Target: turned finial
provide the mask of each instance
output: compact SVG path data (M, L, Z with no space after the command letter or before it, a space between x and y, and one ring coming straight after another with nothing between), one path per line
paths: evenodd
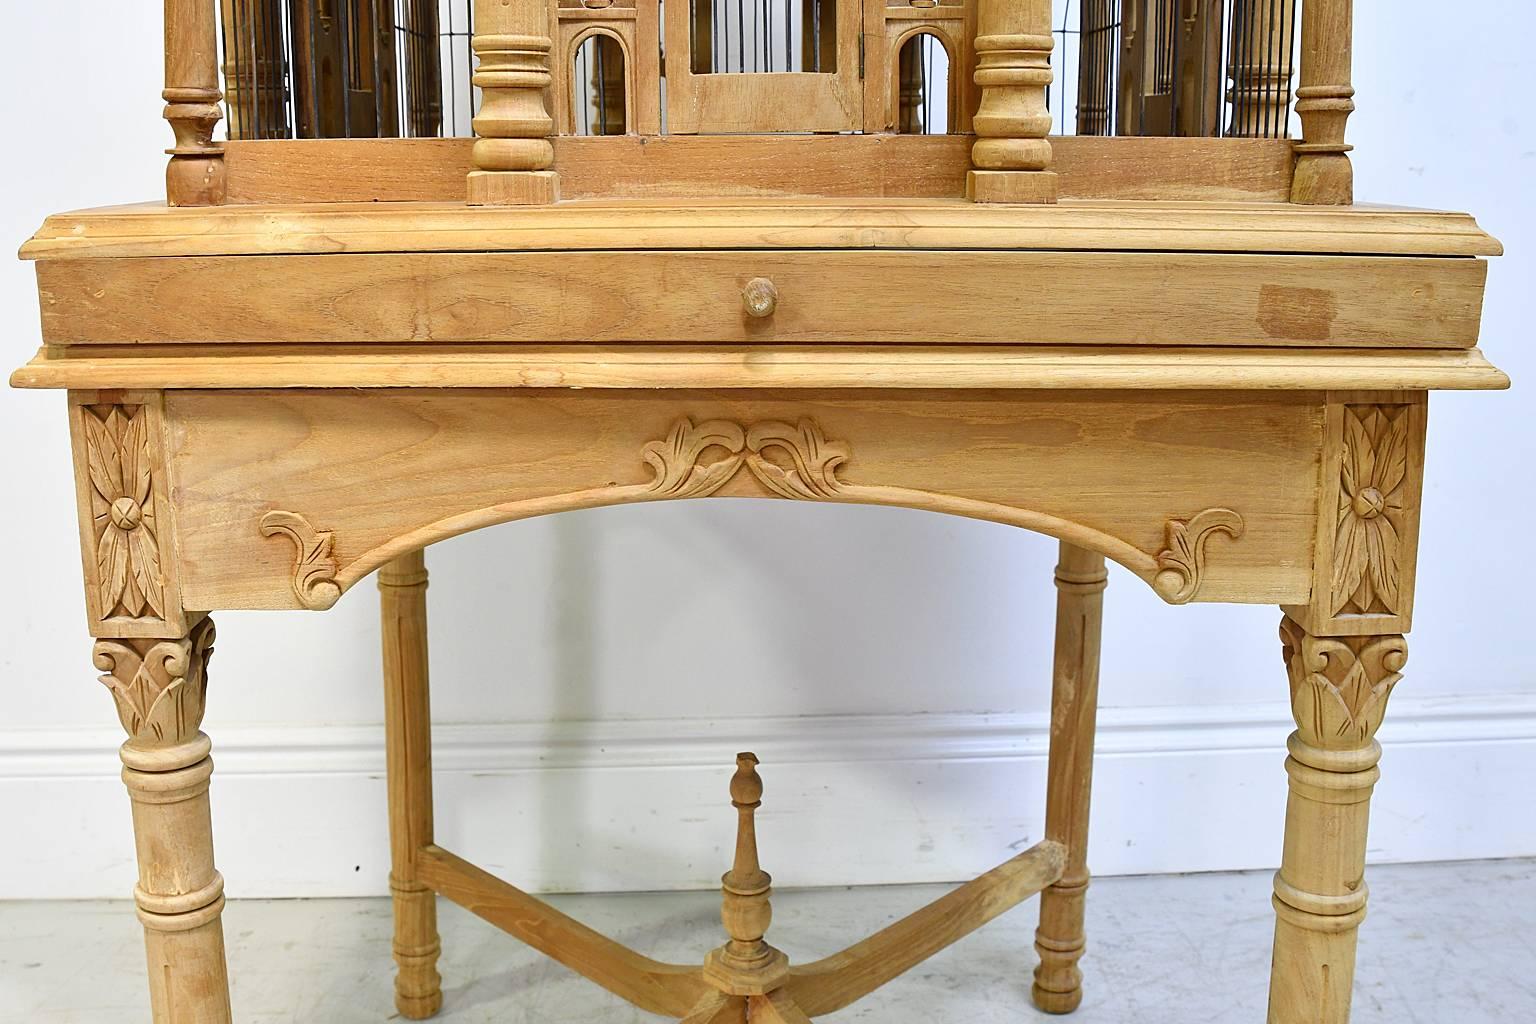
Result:
M760 867L755 830L755 814L762 801L763 783L757 771L759 759L751 752L737 755L737 768L730 785L731 798L738 815L736 847L732 869L722 877L723 899L721 917L730 941L710 955L706 963L705 976L722 991L732 995L762 995L780 985L789 968L786 956L763 940L771 921L771 876Z

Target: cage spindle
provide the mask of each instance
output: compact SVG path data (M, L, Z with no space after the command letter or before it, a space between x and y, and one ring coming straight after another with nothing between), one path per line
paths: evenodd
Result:
M474 0L475 32L471 47L480 60L472 84L482 89L482 106L472 122L476 135L468 183L469 205L535 205L553 203L558 197L558 179L552 168L554 123L543 98L552 81L550 63L552 47L549 6L542 0Z
M171 206L209 206L222 204L227 196L223 145L213 140L214 129L222 117L219 79L217 31L214 0L164 0L165 119L170 123L175 137L166 173L167 201Z
M1052 152L1047 136L1053 123L1046 97L1053 78L1049 56L1054 47L1050 0L978 0L975 80L982 97L972 123L977 140L972 149L973 170L968 175L967 194L974 202L1054 204L1057 197L1057 175L1051 170Z

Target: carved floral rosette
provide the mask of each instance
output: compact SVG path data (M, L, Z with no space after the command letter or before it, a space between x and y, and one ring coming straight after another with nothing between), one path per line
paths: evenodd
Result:
M156 490L149 407L142 405L83 406L80 411L94 558L94 600L100 618L166 619L166 579L162 562L156 510Z
M1412 406L1402 405L1350 405L1343 408L1343 442L1336 530L1328 607L1329 614L1396 614L1402 609L1403 545L1409 472Z

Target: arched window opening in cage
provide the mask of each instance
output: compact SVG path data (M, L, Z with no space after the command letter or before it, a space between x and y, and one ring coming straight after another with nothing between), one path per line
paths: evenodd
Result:
M692 52L691 68L694 74L809 73L837 73L837 0L689 0Z
M573 62L573 75L574 133L583 136L624 135L628 129L626 64L623 46L615 37L603 32L593 32L578 45Z
M951 84L949 52L941 39L931 32L918 31L902 43L899 53L896 86L899 104L898 131L904 134L947 134L950 130Z

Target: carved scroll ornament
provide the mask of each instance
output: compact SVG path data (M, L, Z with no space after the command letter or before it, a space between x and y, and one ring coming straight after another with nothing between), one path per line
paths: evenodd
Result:
M292 587L304 607L314 610L325 610L335 606L343 590L336 581L338 565L333 553L334 535L330 532L317 531L302 515L285 511L271 511L262 518L261 527L263 534L269 537L280 534L288 536L297 548Z
M592 491L573 492L564 502L559 495L513 502L431 524L340 567L334 553L334 534L316 529L302 514L280 510L267 513L260 523L264 536L287 535L297 551L291 583L302 606L323 611L334 605L347 586L401 550L423 546L468 530L527 515L600 503L708 497L719 492L745 469L768 493L789 499L895 505L1004 522L1063 536L1104 552L1149 581L1165 600L1178 605L1196 598L1204 575L1207 542L1217 532L1237 540L1245 530L1241 515L1227 508L1213 508L1165 522L1166 547L1154 555L1111 536L1047 514L954 495L893 486L854 484L839 478L839 469L852 457L849 443L829 439L818 423L806 418L794 424L770 420L747 424L721 419L698 422L686 417L675 422L664 438L643 444L640 455L653 471L650 481L637 484L614 484Z

